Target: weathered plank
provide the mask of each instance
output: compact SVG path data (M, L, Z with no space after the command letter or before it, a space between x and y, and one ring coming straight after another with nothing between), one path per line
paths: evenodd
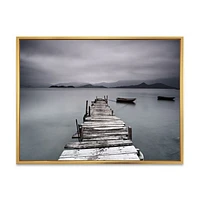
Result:
M119 127L123 127L126 125L122 124L106 124L108 125L104 124L93 124L89 125L83 124L82 127L85 128L92 128L105 127L105 128L108 127L114 127L112 128Z
M96 125L101 124L105 125L110 124L120 124L124 125L125 123L122 121L115 121L112 120L108 121L88 121L87 123L87 121L80 125L93 125L96 124L94 125L98 124Z
M63 151L60 157L60 158L64 157L68 158L66 157L76 157L89 156L93 156L97 154L97 149L99 148L95 148L91 149L68 149Z
M110 122L105 123L107 122L93 122L83 123L80 125L84 126L97 125L105 125L103 126L108 125L114 125L112 126L119 125L125 125L125 123L117 122L110 121Z
M97 133L93 132L95 133L85 133L83 134L83 138L99 137L110 136L128 136L128 133L126 132L107 132L103 133L99 132L101 133Z
M100 112L103 111L110 111L111 109L112 108L106 107L101 107L97 108L96 106L96 108L92 107L92 109L91 107L92 111Z
M98 109L101 108L99 109L104 108L110 108L108 105L104 104L94 104L91 106L93 109L97 109L96 108Z
M111 135L113 136L106 136L98 137L100 136L95 137L93 136L89 137L85 137L84 135L83 140L84 141L86 142L87 141L100 141L107 140L105 141L110 140L127 140L128 138L128 137L123 135L119 136L121 135L115 136Z
M130 154L137 153L137 152L136 148L132 145L130 146L112 147L105 148L101 148L85 149L80 149L64 150L61 155L60 158L63 157L67 158L72 157L78 157L89 156L87 157L98 155L104 156L105 155L113 155L126 154Z
M113 122L117 123L117 122L121 123L125 123L121 120L115 119L89 119L91 120L86 119L85 122L85 123L90 122L91 123L95 122L99 123L104 122L109 122L107 123Z
M110 140L108 141L99 141L83 142L71 142L66 144L64 148L67 149L67 148L78 149L95 148L101 148L110 147L121 146L125 146L132 145L132 141L128 140Z
M105 118L101 118L97 119L99 118L95 118L87 119L86 117L85 122L92 122L90 123L95 122L124 122L122 120L118 119Z
M106 106L100 106L98 107L92 107L92 110L98 111L99 110L100 111L105 110L106 112L106 110L109 111L110 111L111 108Z
M92 129L97 130L125 130L128 128L120 126L116 126L114 127L95 127Z
M84 128L88 128L103 127L109 127L107 128L114 127L123 127L121 128L125 127L125 124L106 124L108 125L104 124L84 124L80 127Z
M111 111L111 109L94 109L90 112L94 115L96 113L102 113L103 111L104 115L106 113L110 113Z
M84 129L83 131L84 135L87 134L128 134L126 127L123 128L125 129L121 129L115 130L116 129L110 130L100 130L88 129Z
M121 119L119 117L113 116L93 116L91 117L86 117L87 120L96 119Z
M111 110L110 112L91 112L91 116L95 116L93 115L98 116L112 116Z
M138 155L134 153L132 154L127 154L111 155L107 155L101 156L97 155L89 157L88 156L82 157L77 157L63 158L58 159L60 160L106 160L104 161L109 160L138 160L136 161L140 160L138 156L136 156Z

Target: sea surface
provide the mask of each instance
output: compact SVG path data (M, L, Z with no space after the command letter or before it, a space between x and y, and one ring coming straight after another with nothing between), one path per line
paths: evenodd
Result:
M109 95L109 104L114 111L114 114L122 119L127 125L132 127L132 135L134 146L140 148L144 155L146 160L180 160L180 132L179 130L180 122L179 118L180 114L180 103L179 90L169 89L123 89L97 88L93 89L63 88L37 88L21 88L20 95L20 160L58 160L59 157L64 147L67 142L74 141L71 137L76 132L75 119L78 119L78 122L81 123L85 110L85 100L93 101L96 96L101 97L105 95ZM115 103L117 97L136 97L136 105L131 104ZM166 96L175 96L175 101L157 101L157 95Z

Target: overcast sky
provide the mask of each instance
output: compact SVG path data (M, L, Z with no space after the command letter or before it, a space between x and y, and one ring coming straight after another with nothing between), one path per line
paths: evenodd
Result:
M179 40L20 40L20 65L21 85L34 85L47 83L51 84L73 82L88 82L92 83L103 82L112 82L120 80L149 80L166 78L179 77L180 53L180 45Z

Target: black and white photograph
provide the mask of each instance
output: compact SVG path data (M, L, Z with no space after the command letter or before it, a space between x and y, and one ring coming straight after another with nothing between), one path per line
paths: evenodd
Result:
M182 137L181 108L181 84L182 78L181 74L182 44L182 37L153 37L149 38L109 37L49 38L19 38L17 40L19 62L18 71L19 117L19 162L30 161L84 162L82 161L99 162L145 162L151 163L158 162L181 162L182 147L181 142Z

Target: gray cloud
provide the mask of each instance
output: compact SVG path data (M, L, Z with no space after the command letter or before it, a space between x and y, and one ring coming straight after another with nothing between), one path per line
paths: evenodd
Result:
M20 40L20 65L21 85L25 85L52 84L62 82L89 82L93 83L98 82L111 82L121 80L149 80L167 78L179 77L179 67L180 63L179 59L180 55L180 45L179 40Z

